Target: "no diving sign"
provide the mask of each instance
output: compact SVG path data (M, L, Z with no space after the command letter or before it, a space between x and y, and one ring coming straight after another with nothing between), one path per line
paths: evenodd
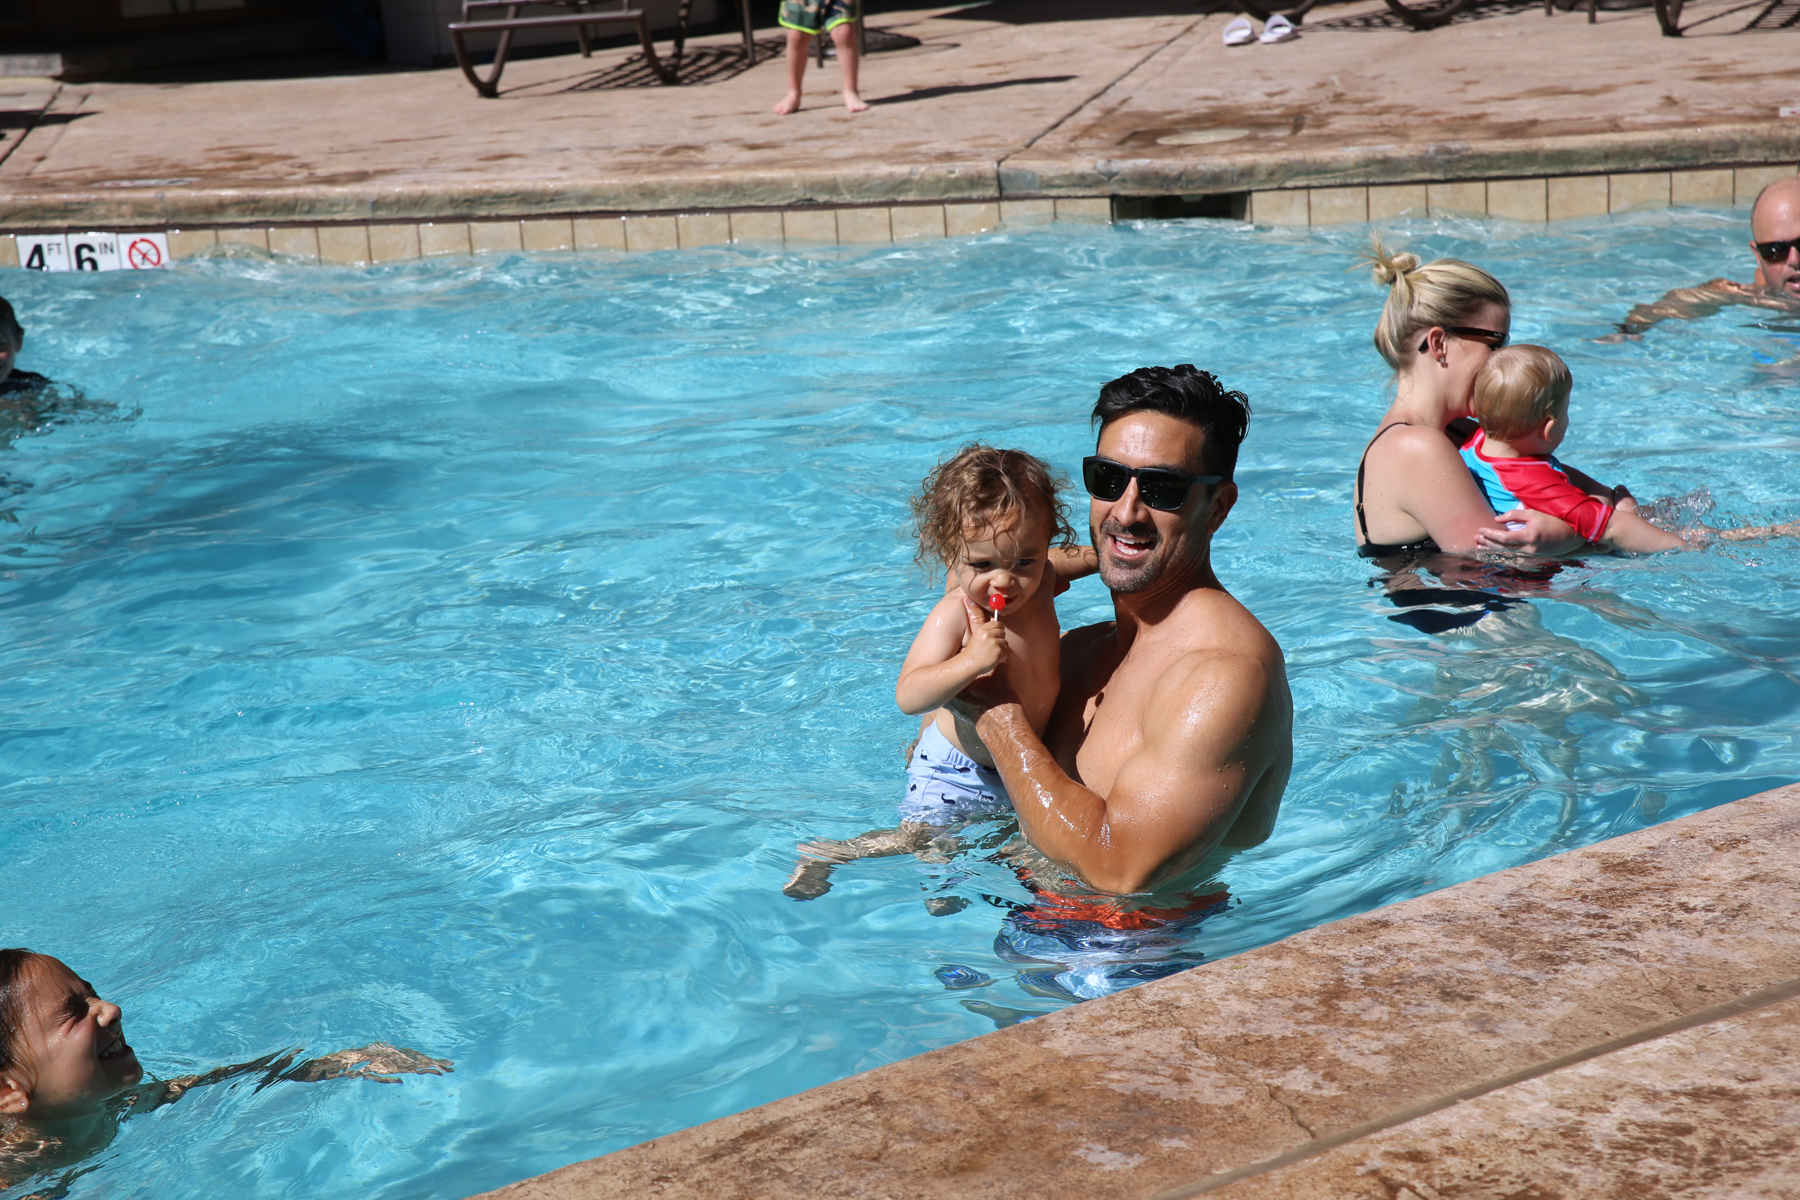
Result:
M93 233L53 235L21 235L16 238L21 266L27 269L61 272L68 271L104 271L157 269L166 267L170 261L167 237L164 233Z

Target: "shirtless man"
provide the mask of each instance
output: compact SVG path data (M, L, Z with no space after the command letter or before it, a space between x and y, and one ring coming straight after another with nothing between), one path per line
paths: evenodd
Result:
M1210 540L1237 500L1232 474L1250 410L1242 394L1224 391L1214 376L1186 366L1141 369L1103 386L1092 416L1100 425L1096 455L1083 462L1098 571L1114 595L1115 621L1072 630L1062 637L1061 694L1040 740L1001 668L970 685L954 703L976 725L1012 797L1022 832L1039 853L1098 893L1174 895L1203 881L1206 857L1218 846L1253 846L1269 837L1292 763L1292 704L1281 649L1265 628L1222 587L1210 564Z
M1756 276L1749 285L1720 277L1694 288L1674 288L1656 303L1636 305L1619 326L1621 336L1635 337L1657 323L1670 318L1691 319L1709 316L1732 304L1800 314L1800 176L1778 181L1764 188L1756 200L1751 216L1751 245L1757 256ZM1618 335L1611 335L1607 340L1618 340Z

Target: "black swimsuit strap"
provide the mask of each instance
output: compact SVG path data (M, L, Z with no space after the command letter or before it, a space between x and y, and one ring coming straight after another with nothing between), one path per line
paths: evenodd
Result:
M1365 545L1371 541L1366 521L1363 502L1364 480L1367 454L1373 443L1389 430L1399 426L1410 426L1409 422L1394 422L1381 428L1369 441L1360 460L1356 478L1354 498L1354 508Z

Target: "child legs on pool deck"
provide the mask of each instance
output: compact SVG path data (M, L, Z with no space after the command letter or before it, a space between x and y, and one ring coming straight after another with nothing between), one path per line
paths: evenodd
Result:
M869 106L859 95L858 80L860 48L858 34L861 0L781 0L779 23L788 30L786 51L788 80L788 91L772 110L779 115L789 115L801 107L801 89L812 37L828 32L835 42L843 83L843 101L847 110L853 113L865 111Z

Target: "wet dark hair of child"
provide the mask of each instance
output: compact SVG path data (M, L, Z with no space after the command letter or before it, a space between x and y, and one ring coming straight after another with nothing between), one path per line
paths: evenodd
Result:
M1034 505L1041 505L1051 521L1052 544L1067 547L1076 541L1067 504L1060 495L1069 483L1032 454L973 443L938 463L909 502L919 540L914 560L929 571L936 562L952 563L967 537L991 530L997 534L1017 528Z
M17 319L14 309L4 298L0 296L0 332L9 333L15 344L23 342L24 332Z
M16 1064L16 1048L19 1042L21 1028L27 1016L24 1009L29 980L29 969L32 963L41 956L25 948L0 949L0 1071L11 1070Z

